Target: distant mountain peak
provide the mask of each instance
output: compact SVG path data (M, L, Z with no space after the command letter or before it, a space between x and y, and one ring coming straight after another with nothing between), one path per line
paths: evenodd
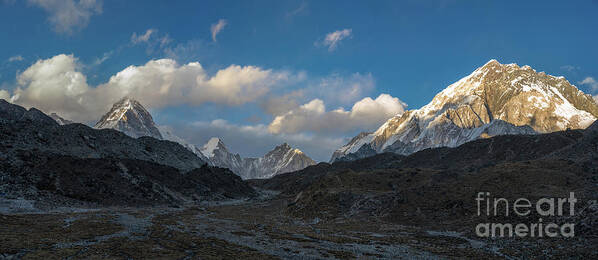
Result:
M150 136L158 139L162 139L162 135L153 120L152 116L144 107L141 103L127 96L114 103L110 110L98 121L94 127L100 129L105 128L109 128L121 131L128 135L133 137Z
M228 168L235 173L244 179L267 178L280 174L300 170L311 165L316 163L299 149L291 147L287 142L277 146L262 157L254 158L243 158L238 154L234 154L228 151L221 139L214 137L209 140L202 148L202 153L208 157L215 166Z
M205 143L201 149L202 153L209 158L211 158L215 156L215 151L220 149L221 150L228 152L225 145L224 144L220 138L216 137L212 137Z

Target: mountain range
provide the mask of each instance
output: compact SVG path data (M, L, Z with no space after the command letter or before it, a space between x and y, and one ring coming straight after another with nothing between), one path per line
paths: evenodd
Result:
M315 161L310 158L298 149L292 147L285 143L276 147L267 153L263 157L255 158L243 158L238 154L230 153L220 138L211 138L203 147L201 151L214 165L230 169L244 179L257 179L270 178L273 176L284 173L296 171L304 168L308 166L316 164Z
M125 97L113 105L111 109L95 124L94 128L101 129L115 129L135 138L143 136L149 136L157 139L170 141L178 143L197 155L201 159L212 165L229 169L244 179L261 178L269 178L278 174L300 170L316 163L312 159L299 150L291 147L285 143L276 147L267 153L263 157L255 158L242 158L241 155L230 153L220 138L215 137L210 139L202 148L190 143L174 134L172 128L155 124L151 115L144 107L141 103L129 97ZM59 123L67 121L54 114L53 118Z
M374 132L360 134L352 139L349 143L335 151L330 162L338 160L352 160L374 155L383 152L391 152L406 155L428 148L439 147L455 147L469 141L493 136L509 134L526 134L546 133L571 129L584 129L598 118L598 106L592 96L585 94L567 81L564 77L557 77L538 72L528 66L519 66L515 64L501 64L495 60L491 60L472 73L449 86L434 97L431 102L419 109L407 111L389 119Z
M83 124L76 123L60 125L52 118L34 108L26 109L0 99L0 195L0 199L22 199L36 201L36 209L59 206L128 205L132 206L147 205L180 205L193 201L214 200L251 197L256 195L255 191L238 177L227 169L208 166L206 162L179 144L146 136L133 138L113 129L95 129Z
M455 147L473 140L508 134L528 135L573 129L584 129L598 117L598 106L592 97L583 93L563 77L557 77L538 72L528 66L519 66L515 64L501 64L495 60L491 60L472 73L449 86L434 97L431 102L419 109L406 111L389 119L374 132L363 132L353 138L345 145L334 152L330 161L353 160L370 156L384 152L390 152L406 155L428 148L441 147ZM214 137L202 146L192 144L174 134L173 129L167 126L160 126L155 123L152 116L141 103L129 97L125 97L114 104L110 110L95 124L94 129L115 129L135 138L146 136L178 143L204 161L211 165L228 168L244 179L261 178L268 178L280 174L299 170L316 163L304 153L286 144L279 145L262 157L256 158L243 158L238 154L230 152L220 138ZM64 125L73 123L53 113L49 116L60 124Z

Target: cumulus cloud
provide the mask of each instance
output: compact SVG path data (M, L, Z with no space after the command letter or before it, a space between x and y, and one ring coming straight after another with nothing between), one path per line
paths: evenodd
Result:
M324 40L320 42L316 42L316 46L320 44L328 47L328 51L334 51L342 40L352 36L352 29L342 29L344 30L339 30L329 33L325 36Z
M361 129L373 129L391 117L403 113L406 106L407 105L398 99L387 94L381 94L375 99L368 97L362 99L355 103L350 111L340 108L330 111L326 111L325 103L320 99L314 99L307 103L302 105L297 108L286 113L275 117L268 127L268 131L275 134L286 133L296 133L304 131L309 131L319 133L346 131Z
M32 5L37 6L45 10L49 15L48 21L53 25L55 31L59 33L72 34L74 31L79 30L87 26L91 16L102 13L102 0L81 0L77 1L73 0L28 0L28 3Z
M268 126L263 124L251 125L244 125L236 124L220 119L210 121L198 121L188 125L181 125L174 127L176 134L188 140L192 143L200 145L204 143L211 137L220 137L230 151L240 154L245 157L259 157L271 150L276 146L286 142L293 147L300 149L313 159L317 161L327 161L334 150L344 144L344 138L314 135L304 133L288 134L273 134L268 132Z
M253 66L230 65L210 76L197 61L181 65L170 59L152 60L141 66L130 66L110 77L109 81L96 87L89 86L86 77L80 70L77 59L72 55L61 54L46 60L40 60L17 76L18 85L11 98L12 102L29 107L34 106L47 113L56 112L68 119L83 122L95 120L116 101L124 96L130 96L137 99L149 108L158 108L183 104L198 105L209 102L233 106L255 101L263 96L276 86L293 79L293 75L285 71L275 71Z
M216 36L222 31L227 24L227 22L225 19L221 19L216 23L211 25L211 30L212 40L215 42L217 42Z
M23 61L25 59L20 55L15 55L17 56L13 56L8 59L8 63L9 62Z
M585 79L580 82L579 83L579 84L584 85L586 85L590 87L592 91L598 91L598 81L597 81L592 77L586 77Z
M74 113L86 114L90 113L93 106L87 106L82 104L86 104L93 105L94 101L91 93L92 91L87 84L85 76L78 71L79 66L77 60L71 55L66 55L62 54L46 60L40 60L28 68L17 76L17 81L19 86L15 89L11 100L15 103L28 107L34 106L46 112L57 112L71 118L75 117Z

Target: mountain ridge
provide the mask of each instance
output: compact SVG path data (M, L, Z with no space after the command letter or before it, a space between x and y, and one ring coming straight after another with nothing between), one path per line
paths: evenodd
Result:
M3 126L2 133L5 137L1 141L8 146L1 147L7 156L15 154L22 150L30 150L34 148L37 152L42 152L67 156L73 156L83 158L102 158L107 157L143 160L168 166L185 171L200 167L207 163L177 143L161 140L151 137L133 138L119 131L111 129L95 129L83 124L76 123L65 125L60 125L53 119L35 108L26 109L0 99L0 122Z
M528 66L519 66L515 64L501 64L495 60L491 60L470 74L450 85L435 96L431 102L419 109L407 111L388 120L373 133L352 139L348 144L336 150L331 158L331 162L358 151L365 145L376 152L393 152L401 154L409 154L427 148L447 146L453 147L471 140L504 134L522 134L543 133L572 129L585 128L598 118L598 105L592 97L584 93L571 84L563 77L557 77L538 72Z
M213 137L203 146L201 150L210 160L214 165L231 169L235 173L245 179L259 179L268 178L280 174L300 170L316 163L314 161L298 149L292 147L286 143L277 146L272 150L266 153L263 157L253 158L244 158L239 155L229 152L221 138Z

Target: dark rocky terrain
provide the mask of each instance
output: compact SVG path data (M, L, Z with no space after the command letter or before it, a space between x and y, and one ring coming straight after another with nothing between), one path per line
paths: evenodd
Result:
M210 200L237 199L255 196L255 191L227 169L208 166L192 152L174 142L158 140L150 137L132 138L114 130L97 130L81 124L59 125L51 118L34 108L27 110L0 100L0 176L2 180L0 191L4 198L34 201L34 208L48 208L64 206L76 206L80 207L172 205L182 205L189 202Z
M183 170L189 170L200 167L205 163L193 153L176 143L148 137L132 138L118 131L109 129L97 130L82 124L75 123L61 126L42 112L34 108L27 110L19 106L8 103L0 99L0 124L2 124L1 133L0 147L8 158L16 158L13 153L19 150L25 150L75 156L83 158L103 158L110 157L136 159L154 162L174 167Z
M297 172L280 175L264 181L253 181L255 185L280 191L294 199L288 209L290 214L307 217L331 218L364 214L384 218L394 222L414 224L455 225L451 220L459 221L475 212L474 196L479 191L487 191L508 198L522 197L537 198L544 196L562 196L574 191L587 202L598 199L598 161L597 122L586 130L574 130L536 135L507 135L473 141L454 148L442 148L426 149L408 156L386 153L358 160L330 164L322 163Z
M577 240L555 239L542 246L553 247L561 243L561 251L552 249L539 255L550 258L567 251L562 248L566 245L577 249L569 253L577 256L596 257L596 245L598 234L598 133L598 121L585 130L573 130L536 135L507 135L473 141L454 148L442 148L426 149L408 156L386 153L354 161L318 164L297 172L280 175L267 180L253 180L254 185L279 191L288 201L288 206L284 210L286 214L307 221L336 222L349 219L360 220L364 223L378 222L391 223L403 226L415 226L431 230L450 230L474 239L476 223L532 223L540 218L547 222L563 223L567 221L576 223ZM543 198L567 197L573 191L581 203L576 204L576 215L572 217L566 216L543 217L533 213L526 217L514 216L478 216L475 198L479 191L489 192L495 196L513 201L518 198L538 199ZM524 244L506 238L497 240L510 244L503 251L512 250L509 255L517 258L526 256ZM537 257L537 252L526 257Z

